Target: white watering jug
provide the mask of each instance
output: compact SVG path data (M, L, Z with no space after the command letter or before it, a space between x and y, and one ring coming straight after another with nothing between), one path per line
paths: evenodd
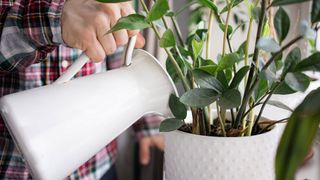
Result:
M127 66L106 72L78 78L70 80L89 59L84 53L54 84L4 96L0 101L1 114L9 131L29 168L34 179L49 180L56 180L65 178L130 126L137 120L147 113L156 112L165 116L171 115L168 105L169 94L176 93L175 87L170 77L153 56L142 50L133 50L136 38L132 38L126 49L125 60Z

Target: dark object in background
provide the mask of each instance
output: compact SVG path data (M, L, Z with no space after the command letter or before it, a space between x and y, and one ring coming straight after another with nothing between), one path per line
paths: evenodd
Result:
M163 171L164 153L157 148L156 147L152 147L150 151L151 155L149 164L146 166L144 166L140 165L139 158L139 147L140 146L136 145L135 157L134 164L135 162L135 168L134 172L135 172L134 176L134 180L163 180Z

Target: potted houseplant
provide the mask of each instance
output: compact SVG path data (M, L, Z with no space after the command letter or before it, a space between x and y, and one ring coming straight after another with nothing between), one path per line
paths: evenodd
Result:
M173 116L163 121L160 127L166 138L165 161L166 180L207 179L275 179L274 160L280 135L276 124L285 120L271 122L262 120L262 112L267 104L290 110L284 103L270 100L272 94L288 94L306 90L310 84L311 78L303 72L311 70L319 70L320 53L314 50L311 55L306 58L302 58L300 49L291 47L304 38L314 42L316 32L320 27L315 24L320 21L320 0L312 0L311 22L301 22L299 35L284 44L284 40L288 34L291 22L287 13L281 6L304 2L308 0L274 0L270 2L266 0L245 1L248 9L249 22L245 23L249 27L246 33L247 39L242 45L236 48L232 46L231 35L240 28L230 26L230 15L232 10L240 4L243 0L225 0L224 8L218 9L214 1L208 0L198 0L192 1L176 12L171 11L167 0L157 0L150 10L145 4L144 0L139 0L145 12L138 14L133 14L120 19L110 32L122 29L137 29L152 28L159 40L159 46L164 49L168 56L167 69L173 80L182 82L185 92L179 97L171 95L169 103ZM208 18L202 18L207 26L198 26L191 32L185 41L182 37L175 17L191 5L207 9L211 13ZM210 42L212 22L217 22L223 33L223 42ZM221 43L222 51L218 57L209 57L210 43ZM249 44L253 32L252 27L253 22L257 24L257 30L255 36L255 43ZM273 19L276 36L272 36L268 30L274 27L268 27ZM267 15L271 8L277 11L271 20ZM120 2L128 0L97 0L101 2ZM168 21L172 21L173 28L168 27ZM187 109L190 109L191 116L187 117ZM192 123L186 123L189 117ZM159 28L163 29L164 33L160 33ZM212 110L212 106L216 106L216 110ZM254 51L250 52L251 47Z

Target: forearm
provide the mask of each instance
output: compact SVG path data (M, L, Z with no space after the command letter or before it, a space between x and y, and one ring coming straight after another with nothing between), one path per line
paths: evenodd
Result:
M53 48L62 43L60 22L62 9L64 4L64 0L18 0L14 1L0 1L1 14L0 21L0 31L1 35L0 50L0 74L7 73L15 69L22 69L45 58L47 54L53 50Z

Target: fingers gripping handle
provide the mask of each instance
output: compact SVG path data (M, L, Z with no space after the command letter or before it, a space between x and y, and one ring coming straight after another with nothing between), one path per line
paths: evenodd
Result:
M90 58L83 52L77 60L69 67L67 71L60 76L54 83L55 84L59 84L67 82L74 77L76 73L80 71L83 66L88 62ZM131 64L132 56L134 48L136 42L137 36L134 36L130 38L128 43L125 49L124 54L124 62L126 66L130 65Z

